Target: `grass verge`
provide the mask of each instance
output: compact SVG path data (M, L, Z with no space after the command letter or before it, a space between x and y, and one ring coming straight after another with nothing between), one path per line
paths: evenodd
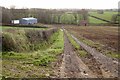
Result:
M13 77L13 78L17 77L21 78L22 77L37 77L41 78L42 77L46 77L54 75L53 69L54 70L51 66L52 62L55 62L57 59L58 55L60 55L63 51L64 44L63 35L63 31L59 30L59 31L55 33L50 37L48 45L49 43L53 43L52 44L51 46L48 46L48 48L43 50L40 50L28 53L27 52L25 53L8 52L4 52L3 57L2 55L3 59L3 66L2 64L3 70L3 76L8 77ZM47 44L46 45L47 47Z

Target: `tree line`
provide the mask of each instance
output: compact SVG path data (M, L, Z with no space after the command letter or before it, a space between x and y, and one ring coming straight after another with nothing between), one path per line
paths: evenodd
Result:
M84 9L80 10L81 9L75 9L77 10L73 9L69 10L70 9L41 9L37 8L25 9L19 9L11 8L9 9L4 7L0 7L2 11L2 23L5 24L11 24L11 20L18 20L22 18L29 17L34 17L38 19L38 23L54 24L66 24L64 23L69 24L80 24L78 23L82 20L88 20L88 11Z

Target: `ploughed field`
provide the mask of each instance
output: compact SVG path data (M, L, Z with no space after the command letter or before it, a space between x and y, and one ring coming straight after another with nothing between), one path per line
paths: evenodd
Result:
M99 26L89 26L85 27L77 26L68 26L66 27L65 27L68 31L75 35L78 39L91 46L98 49L100 51L106 52L110 54L115 53L115 55L112 55L112 57L116 57L115 56L117 57L116 52L117 54L118 48L119 50L118 45L118 35L119 37L118 32L118 27L113 27L107 26L103 27Z

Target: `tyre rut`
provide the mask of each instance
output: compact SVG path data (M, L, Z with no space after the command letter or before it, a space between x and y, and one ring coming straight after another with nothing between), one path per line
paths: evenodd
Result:
M93 48L92 48L89 46L80 41L74 36L71 34L72 38L85 50L92 55L95 60L101 64L99 66L102 72L103 76L108 78L111 77L118 77L118 63L115 61L114 61L110 58L97 51Z
M86 66L80 58L79 58L74 50L72 45L69 41L65 32L64 33L64 50L62 63L60 69L60 77L63 78L97 78L95 74L93 74L93 72L87 67L89 66Z

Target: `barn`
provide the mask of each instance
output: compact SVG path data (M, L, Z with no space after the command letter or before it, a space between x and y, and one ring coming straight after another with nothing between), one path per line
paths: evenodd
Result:
M20 24L27 25L33 24L37 23L37 19L32 17L28 17L30 18L23 18L19 20Z
M81 20L80 23L81 26L87 26L88 25L88 21L86 20Z

